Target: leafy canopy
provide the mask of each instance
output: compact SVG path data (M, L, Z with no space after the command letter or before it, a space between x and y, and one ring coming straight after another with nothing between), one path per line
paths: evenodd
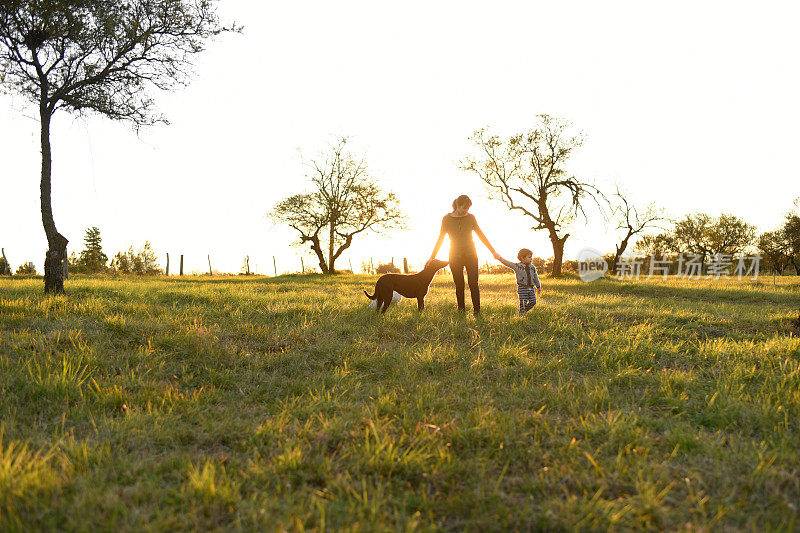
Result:
M137 127L167 120L153 111L153 102L148 93L149 88L168 90L187 83L191 72L191 57L204 49L206 38L239 28L222 26L215 13L213 0L188 1L182 0L131 0L122 2L109 0L4 0L0 6L0 81L4 88L21 94L40 106L41 111L51 116L58 108L76 112L96 112L113 119L132 121Z

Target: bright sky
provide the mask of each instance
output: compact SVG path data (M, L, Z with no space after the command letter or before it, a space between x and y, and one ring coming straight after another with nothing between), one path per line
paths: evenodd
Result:
M359 268L363 258L400 263L404 255L416 267L428 257L437 237L441 218L458 194L470 194L476 218L501 255L512 258L523 245L544 258L552 253L545 231L531 232L529 221L489 201L476 177L458 170L458 161L470 152L470 132L486 125L504 136L530 128L540 112L565 117L586 133L588 139L568 168L578 176L610 191L617 182L641 205L654 201L675 216L695 211L734 213L764 230L777 226L800 192L797 147L800 143L800 71L797 67L799 5L795 2L461 2L254 2L250 0L220 0L221 16L245 25L244 34L220 37L199 59L193 84L181 92L155 95L160 108L173 124L144 130L138 137L128 126L99 117L80 119L61 113L53 122L53 206L57 228L70 239L70 250L80 251L85 227L100 226L107 255L150 240L162 260L169 251L175 273L178 254L186 254L186 270L206 271L209 253L215 270L238 271L246 254L260 273L273 274L273 255L279 272L299 270L300 254L312 265L311 253L291 247L295 235L287 228L273 226L264 215L277 201L306 187L300 152L312 157L338 134L351 135L383 187L396 192L409 217L407 230L358 239L336 266ZM41 273L46 244L39 208L39 143L35 109L21 98L4 95L0 97L0 153L2 168L0 242L13 266L32 260ZM565 256L572 259L584 245L612 252L614 235L596 214L574 226ZM480 244L481 259L492 259Z

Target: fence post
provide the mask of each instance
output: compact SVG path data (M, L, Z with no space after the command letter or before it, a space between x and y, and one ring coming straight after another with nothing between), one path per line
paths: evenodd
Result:
M301 273L305 273L304 261L302 256L300 257L301 263Z
M210 253L208 256L209 274L211 276L213 275L212 270L212 268L210 258Z
M169 274L169 253L166 253L166 267L165 274L168 278Z
M408 262L406 257L404 257L403 260L403 270L404 274L408 274L409 272Z
M184 263L184 256L185 255L181 254L180 263L180 268L179 275L182 276L184 275L183 267Z

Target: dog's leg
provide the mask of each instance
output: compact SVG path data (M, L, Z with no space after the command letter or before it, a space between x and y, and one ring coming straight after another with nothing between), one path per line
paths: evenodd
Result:
M419 312L422 312L425 306L424 305L424 296L421 296L417 298L418 302L418 308Z

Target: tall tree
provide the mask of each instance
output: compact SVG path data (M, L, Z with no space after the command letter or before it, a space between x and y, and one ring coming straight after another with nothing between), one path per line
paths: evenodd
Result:
M537 126L528 132L514 135L506 139L488 133L486 129L477 130L471 138L478 153L476 157L469 156L463 160L461 166L463 170L476 173L489 189L491 197L504 203L510 210L519 212L533 219L532 230L547 230L553 249L553 275L561 275L564 246L570 234L565 232L580 213L585 217L584 204L587 199L597 200L599 192L595 187L567 174L565 164L576 149L583 144L583 135L570 133L570 122L547 115L539 115Z
M670 249L675 252L685 252L700 255L703 263L708 257L718 254L735 254L743 252L754 243L756 234L756 227L733 215L723 214L717 218L704 213L697 213L686 217L676 222L670 236Z
M610 270L614 272L619 259L626 250L632 237L639 235L648 229L658 227L658 223L666 220L663 211L651 203L641 210L631 203L627 194L617 188L611 203L612 215L617 223L617 229L623 233L619 244L615 244L615 252Z
M84 268L87 273L92 273L101 272L105 270L108 259L107 255L102 251L102 240L99 228L95 226L86 229L84 240L84 249L80 253L79 264Z
M766 232L760 235L758 241L758 248L765 260L765 262L781 275L792 261L791 245L788 241L784 228Z
M781 230L783 234L787 248L787 253L795 269L796 275L800 276L800 216L793 213L787 214L785 222Z
M203 50L206 39L225 31L236 29L221 26L215 13L214 0L130 0L123 2L112 0L4 0L0 5L0 79L4 88L22 94L38 107L41 128L40 137L42 158L40 183L42 220L48 243L45 265L45 292L63 292L62 264L66 257L67 238L58 232L53 216L51 198L52 155L50 129L54 114L59 110L80 114L91 112L113 119L131 122L137 128L166 120L154 111L149 91L153 89L168 90L189 82L192 57Z
M646 256L653 256L658 259L661 259L667 251L671 250L671 237L666 233L662 233L655 235L651 234L645 235L639 238L634 246L636 253Z
M369 172L363 157L357 158L346 151L347 137L341 137L324 153L309 163L312 192L296 194L277 203L269 216L277 222L287 224L299 233L299 246L311 242L311 248L317 256L321 271L325 274L335 273L335 261L350 247L355 236L366 231L379 231L393 228L402 227L404 218L395 195L380 189Z

